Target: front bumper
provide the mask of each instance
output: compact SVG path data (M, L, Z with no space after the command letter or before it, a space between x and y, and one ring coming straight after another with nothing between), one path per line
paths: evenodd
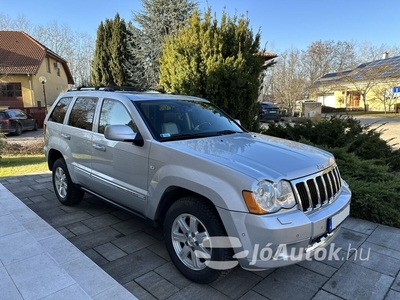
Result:
M295 210L267 215L258 215L247 213L230 211L222 209L218 209L220 215L225 225L228 236L238 238L242 246L234 248L235 256L238 260L242 268L253 270L260 270L285 266L297 263L312 256L318 251L329 245L333 240L339 230L340 224L336 224L330 233L329 228L328 220L341 212L341 218L344 219L348 214L347 208L350 204L351 198L351 193L347 186L344 184L340 196L330 205L322 208L317 211L307 215L303 212L299 210Z

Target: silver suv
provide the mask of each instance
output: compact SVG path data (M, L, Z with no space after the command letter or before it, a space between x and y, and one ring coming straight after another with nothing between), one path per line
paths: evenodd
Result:
M220 278L237 265L249 270L260 270L293 264L311 256L328 245L336 235L342 222L349 214L351 194L347 184L341 177L333 156L328 152L303 144L246 131L239 123L210 102L199 98L161 93L105 89L101 90L71 91L61 94L51 108L45 120L45 154L52 174L54 190L59 200L66 205L78 204L87 192L157 225L164 225L164 235L167 251L178 270L191 280L200 283L209 283Z

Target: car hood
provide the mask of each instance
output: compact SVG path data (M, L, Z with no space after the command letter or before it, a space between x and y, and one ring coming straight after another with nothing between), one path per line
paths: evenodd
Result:
M222 164L239 172L241 172L260 180L265 179L275 180L286 179L291 180L318 172L334 164L334 160L333 155L325 151L311 146L296 142L260 134L252 133L238 133L236 134L187 140L166 142L165 144L174 149L193 156L200 157L208 161Z

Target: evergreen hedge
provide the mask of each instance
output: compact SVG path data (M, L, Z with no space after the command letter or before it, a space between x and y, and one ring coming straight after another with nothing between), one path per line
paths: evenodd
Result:
M383 132L381 128L371 128L371 125L362 125L360 121L348 116L347 117L336 115L329 118L316 122L308 120L296 124L284 123L274 123L269 125L267 129L261 129L261 133L309 144L326 150L334 154L342 177L350 186L352 193L351 215L355 217L386 225L400 228L400 150L393 149L381 136Z

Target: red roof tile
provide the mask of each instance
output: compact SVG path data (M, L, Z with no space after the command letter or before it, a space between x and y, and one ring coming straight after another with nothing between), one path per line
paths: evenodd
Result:
M49 56L61 62L67 75L69 85L74 83L74 82L66 61L55 53L24 32L20 31L0 31L0 74L36 74L43 61L46 56Z

